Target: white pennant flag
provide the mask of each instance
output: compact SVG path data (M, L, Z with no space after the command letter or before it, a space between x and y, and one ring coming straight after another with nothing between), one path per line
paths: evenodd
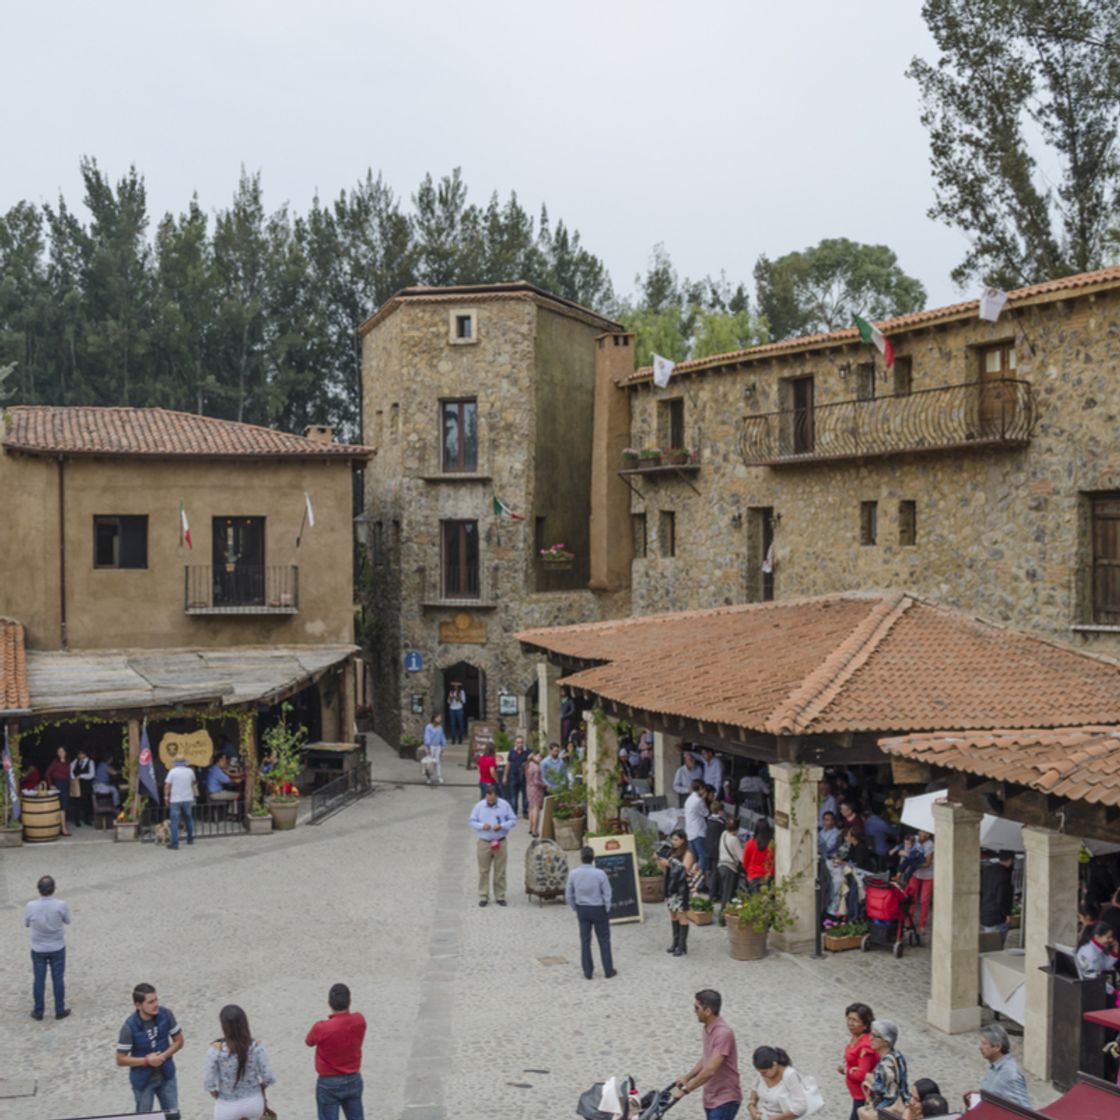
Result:
M675 362L654 353L652 357L653 371L653 380L656 386L663 389L667 386L675 368Z
M314 513L311 500L308 492L305 491L306 523L308 527L314 527L315 524Z
M1007 292L995 287L988 287L979 299L979 318L986 321L996 322L1008 297Z
M761 571L766 574L772 573L774 565L774 543L772 539L761 567Z

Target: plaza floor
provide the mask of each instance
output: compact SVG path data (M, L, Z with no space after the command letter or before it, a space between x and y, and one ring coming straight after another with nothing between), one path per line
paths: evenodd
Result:
M912 1076L933 1076L954 1103L984 1072L974 1036L946 1037L925 1024L929 950L915 950L898 962L886 952L846 953L815 960L772 952L763 962L732 962L722 929L692 928L686 959L666 955L670 931L662 906L647 910L646 922L614 927L617 978L587 982L579 970L576 922L562 905L531 902L523 892L524 821L511 837L508 908L477 908L473 837L465 822L478 793L473 774L449 759L447 786L417 785L418 768L381 749L373 755L378 792L320 825L262 838L214 838L173 852L147 844L122 845L92 837L5 852L0 859L0 913L5 930L0 965L0 1120L38 1120L130 1109L127 1073L114 1066L114 1044L136 982L151 981L183 1026L186 1044L177 1061L183 1120L210 1118L212 1104L200 1087L206 1046L218 1033L218 1010L229 1001L246 1008L255 1035L269 1048L277 1078L269 1100L283 1120L315 1117L313 1056L302 1042L312 1022L325 1015L328 986L344 980L369 1023L364 1062L366 1116L374 1120L522 1120L572 1116L580 1091L610 1074L632 1073L644 1089L662 1085L688 1070L700 1052L700 1030L692 1015L692 993L704 986L723 992L725 1017L737 1033L745 1088L753 1047L766 1043L785 1047L800 1070L817 1076L827 1102L820 1120L846 1120L850 1107L837 1067L845 1037L843 1008L857 998L897 1022ZM30 1020L30 963L21 909L43 873L53 874L74 915L67 946L67 985L71 1019ZM698 1094L673 1109L674 1120L703 1116ZM1031 1082L1036 1105L1057 1096L1048 1086Z

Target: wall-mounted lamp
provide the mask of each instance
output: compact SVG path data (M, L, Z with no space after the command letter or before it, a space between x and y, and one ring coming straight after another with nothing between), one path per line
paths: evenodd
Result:
M756 381L745 384L743 392L744 398L749 400L755 396L757 389Z
M737 510L732 513L730 520L731 527L737 529L742 526L742 513Z
M841 379L846 379L849 375L851 371L851 363L844 363L838 367L838 372Z

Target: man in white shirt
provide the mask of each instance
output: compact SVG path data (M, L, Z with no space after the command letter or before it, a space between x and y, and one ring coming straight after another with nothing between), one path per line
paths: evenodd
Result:
M192 813L194 801L194 773L184 758L179 758L167 773L164 786L164 801L169 810L171 835L170 850L177 850L179 846L179 821L180 815L185 818L188 845L193 844L193 824Z
M722 797L723 766L720 758L709 748L703 748L702 753L704 774L703 779L705 784L716 790L718 796Z
M55 883L52 877L44 876L36 883L40 897L28 902L25 909L25 926L29 927L33 970L33 1007L31 1018L43 1020L46 972L50 969L55 1009L55 1019L62 1020L72 1013L65 1007L64 988L65 950L63 926L72 922L67 903L54 897Z
M704 781L697 780L692 783L692 791L684 803L685 831L688 843L703 872L707 871L706 843L707 831L708 806L702 795Z
M694 754L685 750L682 754L682 764L676 771L673 782L673 790L678 796L678 807L683 807L693 787L693 782L698 780L703 781L703 768L697 763Z

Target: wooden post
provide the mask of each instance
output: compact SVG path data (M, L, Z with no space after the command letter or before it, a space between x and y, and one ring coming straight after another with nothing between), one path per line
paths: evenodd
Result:
M245 815L250 815L255 804L257 779L256 720L256 713L249 712L249 719L243 719L240 713L239 718L240 739L239 748L246 776L245 783Z
M340 730L339 741L352 744L355 740L355 662L351 659L343 663L339 672L339 690Z
M130 799L133 806L133 820L137 819L138 815L139 787L139 760L141 727L139 719L131 718L127 723L128 748L129 788L125 796Z

